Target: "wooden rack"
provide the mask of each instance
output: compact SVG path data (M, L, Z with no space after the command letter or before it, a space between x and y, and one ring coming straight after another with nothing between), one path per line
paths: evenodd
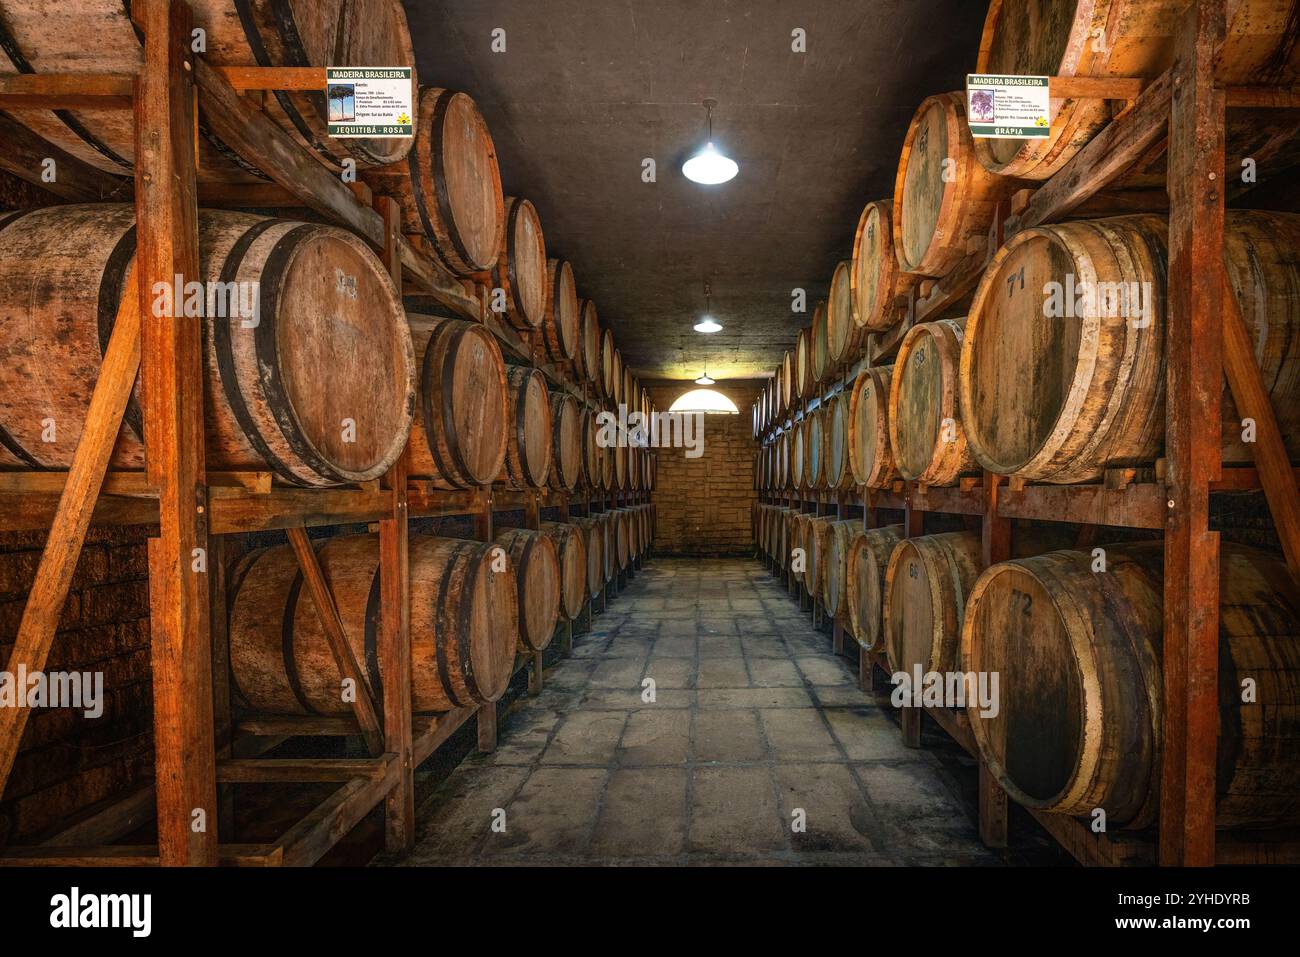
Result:
M486 324L515 358L540 368L552 385L595 407L589 384L576 384L570 370L541 362L539 337L507 329L487 308L483 291L448 274L400 233L398 205L324 169L261 111L259 97L266 90L322 89L324 68L215 68L188 52L193 16L186 0L136 0L131 13L144 41L139 75L25 75L0 77L0 107L132 109L138 144L133 184L117 180L61 155L58 193L71 200L100 201L133 192L139 236L136 264L95 387L85 428L69 471L0 474L0 530L50 530L9 665L43 669L89 525L151 523L159 532L148 544L156 773L154 782L39 846L6 848L0 864L308 865L314 863L380 803L389 851L409 851L414 841L414 769L473 717L481 751L495 748L498 710L494 703L430 716L411 712L407 538L411 518L472 515L476 539L492 541L495 512L521 510L527 527L538 529L543 508L558 508L560 519L648 501L649 490L519 491L501 488L445 493L407 479L405 455L381 481L355 487L308 489L275 486L269 472L209 473L204 464L201 319L140 322L153 283L198 272L197 206L306 207L363 238L378 252L404 295L427 298L445 313ZM378 653L386 684L381 707L364 694L350 717L295 717L234 713L228 681L226 582L231 534L286 529L324 619L338 615L305 531L307 526L377 524L380 543L381 608ZM239 845L219 840L232 824L230 788L243 783L322 782L339 785L330 797L270 844ZM198 184L196 172L197 109L215 133L275 182L253 186ZM138 370L142 385L146 472L110 472L107 465ZM293 736L356 736L364 738L370 756L352 759L272 759L257 757ZM7 156L0 167L28 177L54 149L1 116ZM0 791L9 776L29 711L0 708ZM636 570L636 562L588 600L579 619L561 625L560 652L569 653L575 635ZM152 819L157 822L157 847L111 844ZM530 664L529 692L540 692L544 665L540 653L517 660L516 671ZM196 548L206 551L208 572L189 574ZM342 668L350 655L334 640Z
M1163 750L1157 842L1121 834L1094 834L1082 821L1062 815L1030 812L1063 847L1084 864L1151 863L1206 866L1221 863L1300 862L1300 840L1293 832L1215 833L1216 747L1218 734L1219 534L1208 528L1211 492L1263 489L1291 572L1300 580L1300 492L1234 296L1224 291L1225 110L1236 107L1300 108L1300 90L1224 87L1216 83L1212 65L1227 28L1223 0L1194 0L1179 28L1176 59L1169 71L1154 81L1053 78L1053 95L1093 96L1128 101L1116 119L1051 179L1003 204L988 245L950 276L930 284L901 311L898 327L869 341L865 362L874 363L892 354L910 324L940 318L965 303L992 253L1016 230L1060 220L1081 208L1147 152L1167 142L1170 237L1166 329L1166 452L1153 477L1114 469L1101 484L1073 486L1030 485L985 473L951 488L922 488L911 482L853 493L784 491L761 494L759 501L847 519L850 507L862 508L864 527L874 527L878 508L901 510L906 536L918 536L925 511L967 515L980 522L983 567L1009 559L1013 519L1164 530ZM1256 420L1255 468L1222 468L1220 398L1225 377L1240 414ZM979 834L991 848L1007 845L1007 797L980 761ZM941 709L925 709L966 751L979 758L965 716ZM904 740L919 746L920 710L902 711ZM819 403L814 399L780 417L786 428ZM852 383L856 368L822 392L822 399ZM871 686L873 656L862 655L863 686ZM833 623L835 650L843 650L843 622ZM811 596L814 624L820 620L816 596Z

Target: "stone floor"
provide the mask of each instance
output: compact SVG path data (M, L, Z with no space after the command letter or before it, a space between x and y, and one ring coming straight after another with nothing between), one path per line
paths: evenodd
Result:
M855 674L770 574L755 560L655 560L594 620L595 630L575 640L575 656L548 672L544 693L522 701L503 722L497 751L469 756L418 810L417 848L404 865L575 863L580 864L990 864L998 861L982 847L953 774L935 750L903 748L896 723L856 685Z

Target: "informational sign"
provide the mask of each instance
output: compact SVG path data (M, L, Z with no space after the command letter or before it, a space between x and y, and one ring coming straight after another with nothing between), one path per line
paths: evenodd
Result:
M412 69L408 67L331 67L326 70L326 96L329 136L341 138L376 137L410 137L414 135Z
M980 138L1021 138L1048 137L1050 133L1050 79L1045 76L1024 76L968 74L967 79L967 103L968 121L972 136Z

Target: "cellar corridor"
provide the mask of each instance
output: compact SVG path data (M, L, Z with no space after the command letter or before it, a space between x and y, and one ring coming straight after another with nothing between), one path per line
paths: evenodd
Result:
M983 847L961 799L950 762L968 761L949 741L913 751L903 746L897 726L871 694L859 691L851 667L761 564L747 560L659 559L648 565L595 621L595 630L575 640L574 656L547 674L546 689L504 718L498 749L466 759L417 812L417 847L402 865L617 863L993 864L999 860ZM646 678L654 680L654 703L642 701ZM807 830L795 830L795 810L803 809Z

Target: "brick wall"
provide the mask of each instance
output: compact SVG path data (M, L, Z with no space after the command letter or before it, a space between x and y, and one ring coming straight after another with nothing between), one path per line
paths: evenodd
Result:
M752 550L752 509L757 497L753 485L754 457L758 448L752 436L751 405L762 383L754 380L740 380L711 387L732 399L740 410L740 415L706 415L702 457L686 458L683 448L667 448L658 450L656 488L652 496L657 507L656 554L702 556L751 554ZM667 410L678 396L695 386L688 382L658 381L646 383L656 410Z
M45 671L103 672L103 715L87 719L81 710L37 708L31 714L11 775L0 797L0 845L37 842L76 812L131 790L151 768L153 760L146 537L153 529L138 527L92 528L83 551ZM0 538L0 669L9 670L9 657L45 539L44 533L1 533Z

